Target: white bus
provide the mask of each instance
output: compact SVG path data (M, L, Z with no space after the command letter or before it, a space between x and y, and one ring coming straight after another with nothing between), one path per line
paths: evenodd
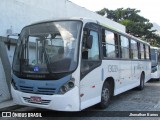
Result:
M157 47L151 47L151 78L154 79L160 80L160 49Z
M96 21L97 20L85 19L82 18L78 19L68 19L49 21L32 24L23 28L19 37L14 56L12 69L13 73L11 84L11 89L14 102L18 104L61 111L79 111L91 106L98 104L100 108L106 108L111 101L111 97L119 94L136 87L142 90L144 87L144 83L150 79L151 68L150 51L150 45L147 43L125 33L120 32Z

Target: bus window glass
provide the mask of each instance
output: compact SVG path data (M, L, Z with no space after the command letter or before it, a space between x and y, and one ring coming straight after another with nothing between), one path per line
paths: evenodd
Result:
M149 46L146 45L145 47L146 49L146 59L149 60Z
M158 51L158 63L160 63L160 51L158 49L157 53Z
M114 33L109 31L105 30L105 43L104 43L106 48L104 49L106 49L105 54L106 54L105 57L112 58L116 58L116 54L115 43Z
M156 55L157 51L155 49L151 49L151 60L152 62L156 62Z
M89 49L85 47L85 42L87 38L87 35L84 34L83 37L83 43L84 43L82 47L83 47L82 51L82 55L81 68L81 75L84 76L91 70L99 65L100 61L99 56L99 46L98 37L98 33L94 31L90 31L90 35L91 35L93 36L93 40L92 47L93 48Z
M144 53L144 46L141 42L140 44L140 48L141 54L141 59L144 59L145 58Z
M91 36L92 34L93 38L92 48L88 50L88 59L94 60L98 60L99 58L99 49L98 45L99 47L98 42L98 33L93 31L91 31L90 34Z
M131 40L131 58L134 59L138 59L138 51L137 42L135 40Z
M114 37L114 33L106 30L105 33L105 41L106 43L114 45L115 43Z
M123 36L120 37L121 43L121 57L125 59L129 59L129 42L128 38L127 38Z

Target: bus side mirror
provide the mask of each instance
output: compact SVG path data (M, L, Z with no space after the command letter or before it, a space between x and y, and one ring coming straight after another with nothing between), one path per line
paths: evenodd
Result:
M91 49L92 48L93 40L93 36L91 35L90 34L88 38L87 38L85 47L88 49Z
M9 51L10 49L10 43L9 34L7 37L7 47Z
M6 42L8 50L10 50L11 41L10 36L19 37L21 35L19 34L15 33L17 34L7 35L7 42Z

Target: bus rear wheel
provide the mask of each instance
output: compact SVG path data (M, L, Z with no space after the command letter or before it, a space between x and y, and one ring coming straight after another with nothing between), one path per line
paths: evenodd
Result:
M107 108L110 102L111 96L111 90L110 86L108 82L105 82L102 89L101 96L101 101L98 105L98 106L100 109L104 109Z
M145 79L144 81L145 77L143 73L142 72L140 79L140 84L138 88L139 90L143 90L144 89L144 85Z

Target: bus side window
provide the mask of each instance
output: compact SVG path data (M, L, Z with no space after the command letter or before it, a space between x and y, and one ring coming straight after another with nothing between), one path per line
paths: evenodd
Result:
M103 33L104 38L103 36L102 39L103 41L102 42L103 48L102 46L103 50L103 56L106 58L113 58L113 59L117 57L118 57L118 49L117 44L118 40L116 39L118 39L118 35L110 31L106 30L104 30Z
M129 39L127 37L121 36L120 37L121 52L121 58L125 59L129 59L130 58L129 49Z
M138 50L137 41L131 39L131 58L134 59L138 59Z
M145 56L144 51L145 53L144 49L144 46L141 42L140 44L140 47L141 59L145 59Z
M146 59L146 47L147 46L143 45L144 51L144 59Z
M160 63L160 53L158 49L158 63Z
M145 49L146 47L146 59L149 60L150 59L149 54L149 46L146 45Z
M138 59L141 59L141 51L140 44L141 43L137 42L138 50Z
M100 65L100 61L99 46L99 37L98 32L94 31L90 31L90 35L94 36L93 37L93 39L92 48L90 49L86 48L85 45L85 44L87 37L86 35L83 35L83 40L82 51L81 66L81 73L82 77L95 68Z

